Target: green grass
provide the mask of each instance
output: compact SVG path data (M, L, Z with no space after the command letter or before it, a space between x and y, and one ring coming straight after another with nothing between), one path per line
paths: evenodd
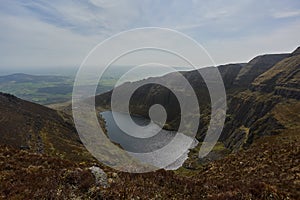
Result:
M203 169L203 165L199 162L198 157L199 152L203 142L199 142L197 146L195 148L191 149L189 153L189 157L185 162L183 166L173 172L177 173L176 174L189 177L193 176L197 174ZM212 150L212 152L224 152L224 156L227 151L227 150L223 143L219 142L217 142L217 143ZM189 168L185 167L187 166L191 166Z
M65 77L60 80L56 82L50 81L44 80L46 81L32 81L24 82L8 81L0 84L0 91L6 93L14 95L25 100L44 105L59 103L70 101L72 97L73 77ZM98 88L98 93L101 93L111 89L115 84L117 80L117 77L106 77L102 78Z

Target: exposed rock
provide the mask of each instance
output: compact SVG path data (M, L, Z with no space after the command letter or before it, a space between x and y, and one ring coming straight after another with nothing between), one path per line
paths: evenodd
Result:
M101 186L105 188L109 186L108 181L107 174L100 168L96 166L93 166L89 168L94 176L96 180L96 184L99 186Z
M282 97L300 99L300 95L299 91L300 85L300 72L299 68L300 58L296 53L290 54L275 54L258 56L253 59L247 64L231 64L218 67L223 79L227 95L227 102L228 109L226 122L221 136L220 141L226 144L226 147L234 151L247 147L256 139L262 136L278 134L285 127L275 119L271 113L272 109L279 103L283 101ZM137 89L130 101L130 112L147 117L149 109L153 104L160 104L166 109L168 116L167 123L164 127L173 130L177 129L181 120L180 116L181 110L176 98L167 88L154 84L149 84ZM210 119L210 99L208 90L202 77L194 70L189 72L182 72L195 91L199 102L201 113L200 124L196 138L201 142L205 136ZM171 73L162 77L152 78L154 82L164 81L167 85L171 85L179 91L183 92L185 96L189 95L186 90L178 85L178 80L175 74ZM96 97L96 105L101 106L108 107L111 93L107 93ZM119 88L124 92L137 83L126 83ZM204 68L202 72L208 73L211 68ZM190 113L194 114L194 108L188 107ZM251 90L247 90L251 86ZM143 81L138 82L143 84Z
M256 77L270 69L273 66L278 62L289 56L291 54L269 54L271 55L266 55L258 56L251 60L246 66L241 69L234 83L236 86L243 87L248 87Z
M292 53L291 56L279 62L273 67L269 70L261 75L253 81L251 89L254 91L259 91L269 93L274 93L275 95L279 95L283 97L288 98L300 99L300 61L300 55Z

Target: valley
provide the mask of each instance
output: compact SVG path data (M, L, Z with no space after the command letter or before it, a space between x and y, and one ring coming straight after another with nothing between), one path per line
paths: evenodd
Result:
M198 131L196 135L199 144L189 152L187 160L176 170L160 170L153 172L138 174L133 174L117 171L104 165L95 159L85 148L80 140L73 121L70 103L66 102L57 110L46 107L5 93L0 93L0 128L1 132L0 143L0 198L9 199L44 198L45 196L57 199L62 198L97 199L151 199L265 199L299 199L300 175L300 137L299 132L300 124L299 120L300 106L299 100L300 94L300 57L299 48L290 54L280 54L259 56L247 63L243 63L224 65L218 67L224 82L227 95L227 115L224 128L217 144L207 157L200 159L198 155L198 151L205 135L210 118L210 97L205 83L196 71L189 71L181 72L191 84L197 95L202 113L191 113L200 117ZM130 113L144 118L139 123L146 124L149 117L148 111L152 104L160 104L165 107L168 115L166 124L161 125L166 133L178 130L180 107L168 89L154 84L148 84L136 90L130 102ZM95 97L97 113L110 111L111 90ZM114 135L116 129L109 125L108 116L103 118L98 113L100 126L105 130L109 137L117 137L114 142L122 144L118 135ZM89 168L94 166L103 169L107 177L104 185L99 184ZM165 81L168 86L176 85L176 78L172 73L158 77L150 78ZM131 82L119 86L124 92L136 82ZM52 80L48 77L49 82L53 81L53 86L61 83L62 79ZM19 83L32 82L27 75L26 81L19 78ZM40 84L38 77L34 77L34 83ZM47 88L48 96L53 91ZM124 143L124 148L132 143ZM207 68L201 70L211 70Z

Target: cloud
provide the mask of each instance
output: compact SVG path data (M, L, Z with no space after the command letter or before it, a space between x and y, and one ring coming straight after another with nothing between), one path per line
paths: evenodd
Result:
M0 49L0 67L15 66L49 66L53 65L60 66L77 66L93 46L105 39L121 31L146 26L164 27L178 30L192 37L209 49L219 63L241 60L245 61L255 54L261 52L270 51L287 50L288 46L299 45L296 31L300 20L300 2L295 0L282 1L278 0L263 0L259 2L252 0L229 0L225 2L221 0L204 1L200 0L188 0L184 1L176 0L165 1L155 0L94 0L82 1L78 0L66 1L54 0L50 1L46 0L35 1L31 0L13 0L11 1L2 1L0 9L0 24L1 28L0 37L1 44ZM244 48L247 46L252 48Z
M300 10L290 10L288 11L282 11L274 12L272 16L275 18L279 18L277 19L283 18L287 18L300 16Z
M0 48L1 59L0 63L1 67L22 66L38 67L45 66L78 66L91 48L105 38L99 37L85 37L81 35L59 27L44 23L38 20L30 18L22 18L4 15L0 15L0 23L3 28L0 34L1 47Z
M245 37L241 37L233 39L228 39L222 40L222 39L211 41L206 45L213 58L214 58L216 63L221 64L236 62L247 62L256 56L259 55L274 53L289 53L295 50L300 45L300 41L298 35L300 31L300 25L299 27L300 20L293 23L285 25L274 30L268 32L262 35L258 33Z

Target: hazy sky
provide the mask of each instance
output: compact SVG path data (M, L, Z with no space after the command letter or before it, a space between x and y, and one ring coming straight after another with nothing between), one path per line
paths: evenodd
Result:
M134 28L151 26L175 29L190 36L203 45L209 52L217 64L233 62L244 62L259 54L277 52L290 52L300 45L300 0L229 0L225 1L217 0L206 1L198 0L84 0L65 1L59 0L38 0L34 1L26 0L0 0L0 24L1 28L0 35L0 67L22 67L79 66L86 55L95 45L118 32Z

